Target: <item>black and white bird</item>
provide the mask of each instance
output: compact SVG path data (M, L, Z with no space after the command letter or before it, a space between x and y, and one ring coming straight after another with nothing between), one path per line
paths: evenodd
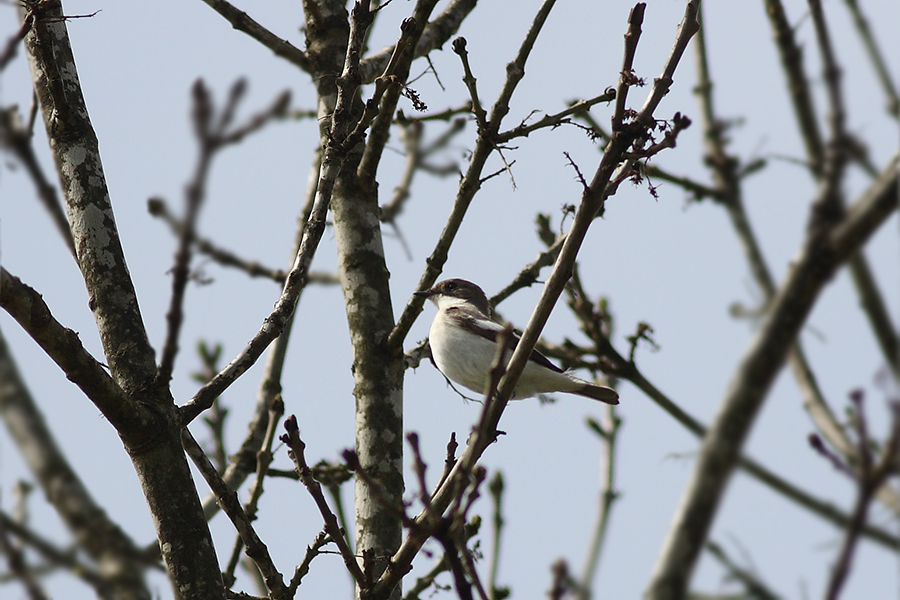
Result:
M462 279L449 279L438 283L428 291L415 292L415 295L429 299L439 308L430 329L429 338L433 359L439 370L452 381L480 394L484 392L490 376L490 369L497 353L497 340L504 327L492 320L490 303L481 287ZM552 392L568 392L612 404L618 404L618 393L613 389L584 381L557 367L537 350L533 351L510 399L519 399ZM511 352L507 352L503 362L505 367L511 357Z

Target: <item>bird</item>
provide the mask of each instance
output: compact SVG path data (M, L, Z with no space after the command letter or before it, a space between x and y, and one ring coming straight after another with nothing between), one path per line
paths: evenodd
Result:
M415 296L431 300L437 306L438 311L430 327L429 338L433 360L439 370L450 380L480 394L484 394L490 375L491 366L497 354L497 339L505 327L493 320L491 306L483 290L477 284L458 278L441 281L428 290L415 292ZM587 382L559 368L537 350L533 350L510 399L522 399L545 393L564 392L575 394L610 404L618 404L618 393L613 389ZM507 351L504 357L504 367L509 363L512 351ZM519 338L513 334L516 344Z

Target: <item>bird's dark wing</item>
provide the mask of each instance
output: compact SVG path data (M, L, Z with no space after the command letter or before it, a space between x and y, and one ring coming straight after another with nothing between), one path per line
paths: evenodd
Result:
M450 307L445 310L448 317L453 319L458 325L466 330L497 344L498 335L503 331L504 327L479 315L475 315L461 307ZM565 372L537 350L533 349L530 357L530 361L558 373ZM512 331L512 338L517 344L521 337Z

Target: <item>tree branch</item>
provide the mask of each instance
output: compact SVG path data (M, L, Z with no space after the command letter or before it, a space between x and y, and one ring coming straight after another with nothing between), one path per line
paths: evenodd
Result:
M7 147L23 166L34 183L38 197L50 214L53 221L69 250L75 257L75 245L64 208L60 202L55 189L48 180L35 153L32 132L22 124L16 106L0 110L0 143Z
M481 186L484 165L495 148L494 139L504 118L509 111L509 102L519 82L524 75L524 68L530 53L553 4L553 0L545 0L539 9L513 61L507 65L507 77L490 114L488 130L480 131L470 158L468 167L459 185L453 208L431 254L426 260L426 267L417 284L417 290L428 290L436 281L448 257L449 250L462 223L464 217L475 195ZM413 295L388 337L388 349L399 349L417 317L422 311L426 299Z
M233 28L248 35L270 50L277 56L284 59L307 72L311 72L312 68L307 54L287 41L278 37L253 19L245 12L237 8L225 0L202 0L209 6L227 20Z
M232 456L232 461L224 473L223 478L231 489L238 489L256 466L256 452L261 445L268 426L269 408L276 395L281 392L281 380L287 348L293 323L293 314L281 333L270 346L258 389L256 404L253 415L249 421L246 435L238 452ZM291 256L297 255L314 205L321 164L321 151L317 151L310 167L307 181L306 200L302 208ZM203 500L204 514L208 520L217 512L218 506L212 493Z
M0 304L41 347L62 370L70 380L78 386L115 427L135 427L143 424L138 415L128 404L122 391L99 362L94 359L83 347L77 334L56 321L40 294L3 269L0 272Z
M182 439L186 452L216 496L220 506L228 516L242 540L248 556L252 559L263 575L267 589L274 600L289 600L282 574L277 570L266 546L257 534L250 519L241 506L236 492L228 487L190 432L186 428L182 430Z
M868 23L859 6L857 0L844 0L853 17L855 25L887 98L887 111L896 118L900 118L900 99L889 69L869 27Z
M345 565L357 585L364 590L367 586L366 579L358 564L357 559L346 540L338 524L337 518L328 506L323 494L319 483L313 478L312 473L305 459L305 443L299 438L299 429L296 418L292 415L286 419L284 426L287 433L279 438L290 448L290 456L294 463L298 475L312 497L325 523L325 531L338 546Z
M415 47L413 58L419 58L427 55L432 51L441 47L452 35L456 33L462 23L476 5L477 0L451 0L443 12L426 25ZM371 83L378 75L384 71L391 57L395 52L396 46L388 46L377 52L361 60L359 65L360 73L363 83Z
M848 212L846 217L832 230L813 229L793 267L772 302L765 319L737 369L716 417L705 437L699 457L650 582L645 598L657 600L682 597L719 503L720 497L737 461L742 445L757 412L820 291L840 265L855 252L896 207L897 163L895 159L879 180ZM827 186L813 204L814 209L831 193Z
M42 548L41 553L50 560L78 572L84 571L85 580L97 589L106 589L101 597L123 594L149 600L150 594L143 577L143 571L147 564L136 545L108 516L91 495L60 449L20 375L4 339L0 333L0 413L19 451L47 498L68 528L80 548L102 568L96 573L74 568L74 556L61 563L61 553L53 554L53 549L37 540L28 542ZM0 287L6 292L9 280L4 278L0 280ZM114 386L109 377L101 368L102 378ZM78 350L69 348L68 356L78 356ZM5 527L12 530L16 524L9 522ZM81 349L82 356L92 361L85 351ZM13 531L19 538L26 533Z
M442 514L458 492L460 477L471 472L480 456L496 436L496 428L508 398L534 346L551 309L571 274L572 265L589 225L605 200L606 185L620 161L622 155L644 130L640 126L611 141L590 187L585 190L581 204L554 270L545 286L542 296L501 380L497 398L488 397L478 423L469 439L466 449L447 477L432 496L431 508L419 515L407 538L371 592L373 598L385 597L395 586L428 536L427 530L421 530L432 514ZM506 83L495 104L489 121L491 128L498 127L502 118L508 111L509 98L524 73L524 64L552 3L544 2L516 60L508 66ZM651 98L661 98L671 81L671 75L689 39L696 31L696 3L689 2L677 35L674 48L665 67L657 89L651 91ZM420 289L426 289L430 273L437 274L446 257L445 253L440 261L429 259L429 267L420 281ZM659 101L647 101L643 120L652 117L652 110ZM440 239L452 236L452 215ZM475 153L480 151L477 144L470 163L470 172L476 161ZM390 336L399 335L402 318ZM416 310L408 304L407 311ZM624 119L624 112L616 117ZM486 135L480 134L479 143ZM462 201L458 195L457 206Z
M118 234L98 148L98 142L88 116L66 28L66 20L59 0L50 0L25 5L35 22L24 41L50 145L59 173L79 265L82 272L112 378L122 391L104 398L104 412L116 426L134 466L148 503L176 598L224 599L224 589L211 537L203 515L181 444L174 403L167 386L157 386L154 352L148 340ZM77 349L77 340L72 333L66 343ZM91 383L98 383L95 364L93 370ZM106 392L112 392L112 385L105 383ZM97 403L99 396L92 393L91 399Z
M118 235L95 134L89 119L69 42L60 1L51 1L28 5L34 16L34 24L24 39L35 87L59 173L77 253L77 259L90 295L90 306L94 314L110 370L119 385L129 394L152 387L155 361L141 317L135 292Z

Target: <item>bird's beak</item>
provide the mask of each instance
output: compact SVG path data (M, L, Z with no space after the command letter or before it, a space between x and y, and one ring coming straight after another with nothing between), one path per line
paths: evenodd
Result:
M418 291L413 294L415 296L423 298L429 298L435 293L431 290L427 290L423 291Z

